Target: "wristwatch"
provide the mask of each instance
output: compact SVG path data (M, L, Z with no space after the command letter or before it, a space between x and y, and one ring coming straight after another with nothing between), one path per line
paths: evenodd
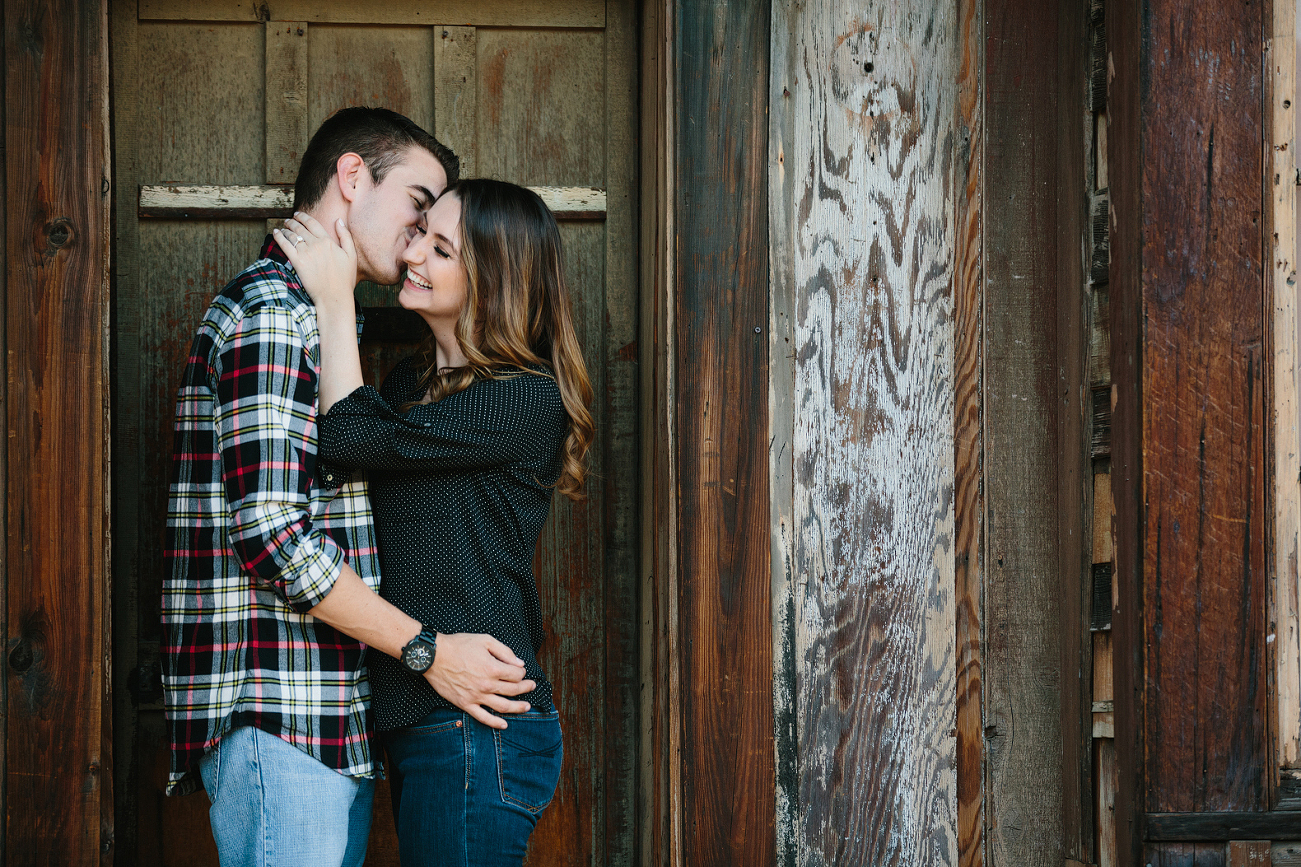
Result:
M420 633L406 644L401 651L400 660L405 667L417 674L422 674L430 668L434 661L436 653L437 635L435 631L427 628L422 625Z

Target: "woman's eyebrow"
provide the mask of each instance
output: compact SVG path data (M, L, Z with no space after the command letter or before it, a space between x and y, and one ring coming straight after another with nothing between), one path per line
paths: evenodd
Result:
M436 240L440 241L445 245L452 248L454 252L459 253L459 249L449 238L442 234L434 231L433 235Z

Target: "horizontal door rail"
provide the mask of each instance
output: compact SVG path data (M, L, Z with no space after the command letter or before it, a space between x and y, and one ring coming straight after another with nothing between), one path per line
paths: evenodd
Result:
M387 0L350 0L346 2L322 2L318 0L272 0L268 2L253 0L208 0L200 4L192 0L139 0L138 20L207 22L218 21L286 21L337 24L390 25L463 25L493 27L604 28L606 21L605 0L568 0L558 3L553 0L514 0L504 3L485 3L480 0L407 0L398 4Z
M139 197L139 217L144 218L181 219L249 219L288 216L292 210L293 188L281 185L227 185L223 186L173 185L141 185ZM606 213L606 191L601 189L584 187L532 187L560 220L604 220Z
M1145 830L1144 839L1150 842L1226 842L1232 840L1301 840L1301 812L1278 811L1274 812L1253 812L1150 813L1145 816Z

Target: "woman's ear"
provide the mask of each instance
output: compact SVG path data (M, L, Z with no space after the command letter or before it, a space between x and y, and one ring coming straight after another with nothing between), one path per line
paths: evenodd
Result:
M336 174L335 179L341 195L347 203L352 203L356 198L360 185L370 179L363 159L357 153L349 152L340 156L336 163Z

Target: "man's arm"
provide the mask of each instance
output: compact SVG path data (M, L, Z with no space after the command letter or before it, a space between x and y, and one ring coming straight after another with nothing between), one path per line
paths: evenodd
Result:
M230 522L230 542L245 572L276 590L295 611L312 614L350 636L396 658L421 625L373 592L347 564L337 544L313 525L310 507L315 467L311 453L303 447L315 423L316 376L291 312L277 305L265 305L246 314L219 354L216 372L216 427ZM523 663L504 645L489 636L441 636L434 664L424 676L441 695L487 725L503 729L505 722L484 710L484 706L500 712L526 712L528 704L505 698L533 690L535 683L525 680Z

